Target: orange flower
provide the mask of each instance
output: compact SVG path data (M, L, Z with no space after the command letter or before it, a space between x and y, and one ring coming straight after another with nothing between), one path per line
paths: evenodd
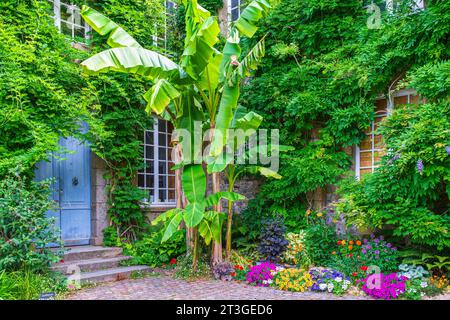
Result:
M354 243L353 240L350 240L349 243L351 245L355 244Z
M332 254L335 255L336 253L336 251L333 251Z
M341 242L342 245L345 245L346 243L345 239L344 241L343 239Z
M311 210L308 209L306 212L306 216L310 215L311 214Z
M350 251L354 248L353 247L352 245L349 245L348 248Z
M360 240L357 240L356 243L359 247L361 244L362 244Z

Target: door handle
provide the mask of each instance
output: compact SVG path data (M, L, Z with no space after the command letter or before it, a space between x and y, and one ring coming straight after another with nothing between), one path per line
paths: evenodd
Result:
M76 178L75 176L72 180L72 184L73 186L77 186L79 183L77 176Z

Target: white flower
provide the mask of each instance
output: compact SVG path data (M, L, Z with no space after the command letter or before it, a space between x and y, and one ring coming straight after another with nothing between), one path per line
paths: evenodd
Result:
M348 286L349 284L350 286L350 281L349 280L345 280L344 279L343 284Z
M420 285L423 289L424 288L428 287L428 286L427 282L423 281L425 282L421 282Z
M349 289L348 288L348 286L344 284L343 286L342 284L342 289L345 290Z
M284 267L277 266L276 269L277 272L281 271L285 269Z
M319 284L319 289L321 290L325 290L327 288L327 284L323 283Z
M340 277L336 277L334 280L339 283L342 282L343 279Z
M263 282L262 280L263 284L267 284L268 283L267 280L263 280Z
M333 283L328 283L327 288L328 288L328 292L332 292L334 288L334 287Z
M272 279L268 279L270 280L267 280L267 284L272 284L273 280L272 282Z

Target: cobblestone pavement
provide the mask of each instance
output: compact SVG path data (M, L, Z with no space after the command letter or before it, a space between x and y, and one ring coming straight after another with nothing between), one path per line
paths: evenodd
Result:
M173 278L165 275L131 280L126 280L99 285L95 287L83 289L67 296L66 299L81 300L193 300L290 300L356 300L367 299L366 297L362 297L347 295L341 297L326 293L315 293L311 292L301 293L297 293L281 291L270 288L258 287L250 286L242 283L208 280L186 281Z

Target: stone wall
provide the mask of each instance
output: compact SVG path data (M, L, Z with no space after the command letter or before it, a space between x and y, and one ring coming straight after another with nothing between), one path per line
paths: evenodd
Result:
M107 183L103 177L106 172L106 165L104 161L94 154L92 154L92 176L91 180L92 186L92 203L91 226L92 233L91 244L94 245L102 245L103 241L103 229L109 226L109 221L107 213L108 208L107 205L107 195L106 191Z

